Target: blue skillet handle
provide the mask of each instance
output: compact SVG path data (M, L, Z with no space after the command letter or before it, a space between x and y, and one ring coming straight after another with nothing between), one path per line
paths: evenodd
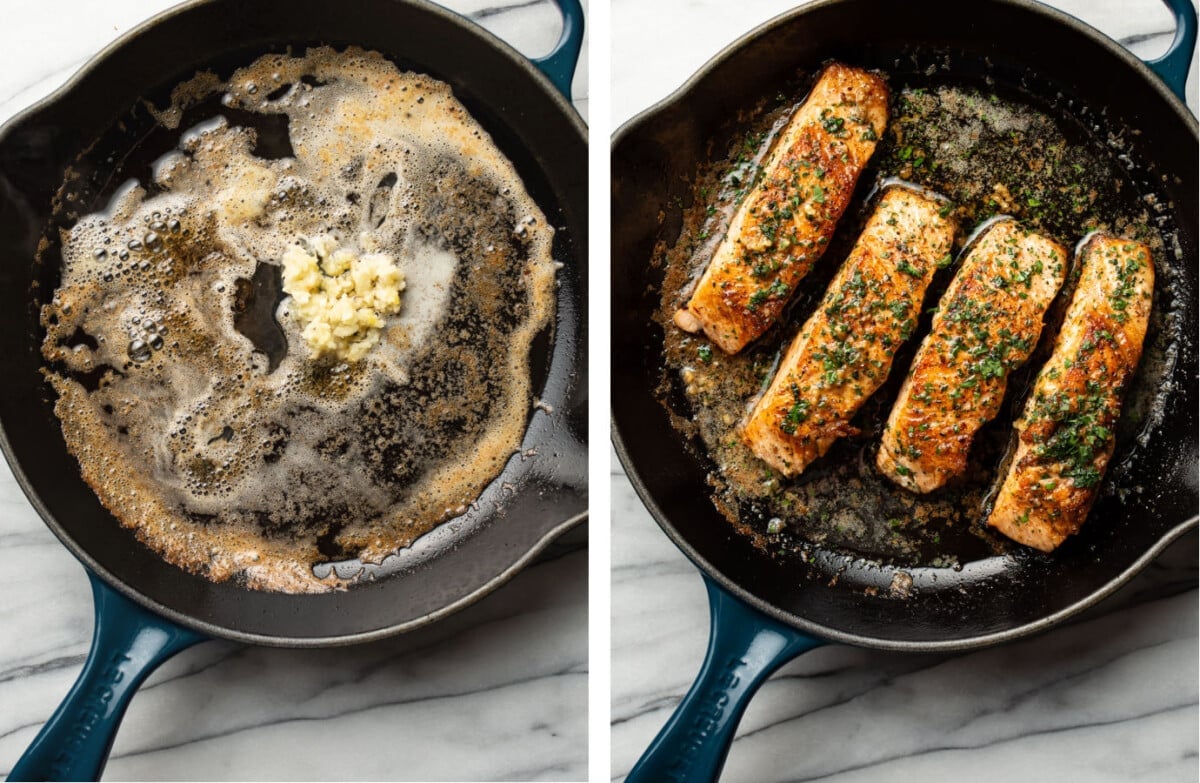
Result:
M571 101L571 86L581 50L584 27L584 15L580 0L553 0L563 16L563 26L561 35L554 49L546 56L532 59L532 63L545 74L564 97Z
M1185 88L1189 70L1197 38L1197 14L1192 0L1163 0L1175 17L1176 23L1175 36L1167 52L1160 57L1145 62L1181 100L1186 101Z
M10 773L8 781L63 781L98 780L107 761L119 724L134 693L149 674L172 655L207 638L203 635L176 625L133 602L108 586L89 571L95 605L95 627L91 649L82 671L72 689Z
M741 718L750 700L762 683L782 665L798 655L824 643L778 622L732 596L705 575L712 623L707 655L695 682L674 713L626 778L626 783L707 783L718 779Z

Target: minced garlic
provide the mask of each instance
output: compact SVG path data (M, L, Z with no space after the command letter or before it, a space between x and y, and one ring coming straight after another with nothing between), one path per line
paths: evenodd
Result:
M283 254L283 289L292 299L289 312L301 323L303 336L314 356L333 355L339 359L352 362L360 359L378 342L385 316L397 313L401 307L400 292L405 286L403 274L389 255L382 253L360 253L344 248L337 248L337 241L328 235L307 241L307 246L292 245Z

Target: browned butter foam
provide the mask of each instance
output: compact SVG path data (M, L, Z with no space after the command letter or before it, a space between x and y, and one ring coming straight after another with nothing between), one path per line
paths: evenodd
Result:
M442 81L400 70L376 53L320 48L299 57L267 54L220 84L208 74L175 91L173 106L157 115L171 128L192 90L223 90L225 106L287 117L293 156L265 160L254 155L255 130L230 125L223 116L184 131L178 149L156 162L153 183L128 182L103 211L81 218L62 238L62 282L42 314L47 378L58 394L55 411L85 479L116 518L169 561L218 581L235 578L256 589L316 592L345 585L335 574L320 580L312 572L317 562L355 558L376 563L469 505L519 447L532 400L529 359L532 340L549 323L554 307L553 231L507 159ZM278 265L288 247L327 236L354 253L387 253L400 267L407 285L401 311L387 318L381 341L356 363L311 355L285 297L271 317L286 340L286 355L275 356L242 333L256 282Z

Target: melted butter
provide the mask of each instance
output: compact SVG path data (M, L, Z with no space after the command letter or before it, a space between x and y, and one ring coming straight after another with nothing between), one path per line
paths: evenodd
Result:
M528 353L534 337L550 320L554 302L553 232L509 162L443 83L424 75L401 72L379 54L322 48L301 57L269 54L234 74L225 85L204 74L174 90L172 106L156 115L170 128L197 97L224 90L222 104L238 110L287 116L292 155L268 160L254 155L255 132L217 117L182 132L178 149L155 162L152 183L127 182L102 211L83 217L63 237L62 283L41 315L47 333L43 349L67 446L105 507L169 561L217 580L236 578L257 589L318 592L347 584L338 575L317 579L313 565L346 558L376 563L468 506L518 449L532 400ZM383 291L369 329L346 332L347 345L378 341L370 350L315 351L295 296L257 307L258 287L283 278L281 265L302 236L380 260L377 277L406 285L403 307Z

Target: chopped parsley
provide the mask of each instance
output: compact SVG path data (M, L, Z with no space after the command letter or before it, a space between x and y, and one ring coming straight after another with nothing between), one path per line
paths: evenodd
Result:
M787 411L779 428L788 435L795 435L798 425L806 421L809 415L811 404L809 400L803 399L798 385L794 383L789 387L795 403Z
M1037 443L1035 452L1039 457L1066 465L1063 474L1072 479L1076 487L1089 488L1100 482L1101 473L1095 466L1096 458L1104 454L1113 436L1109 423L1113 413L1110 396L1103 391L1100 382L1089 381L1085 395L1069 395L1063 391L1048 395L1038 395L1033 405L1031 420L1050 420L1053 424L1053 431Z
M763 289L759 289L750 296L747 308L750 312L754 312L760 306L769 299L782 299L786 297L790 291L790 287L786 283L781 280L777 279L768 287Z

